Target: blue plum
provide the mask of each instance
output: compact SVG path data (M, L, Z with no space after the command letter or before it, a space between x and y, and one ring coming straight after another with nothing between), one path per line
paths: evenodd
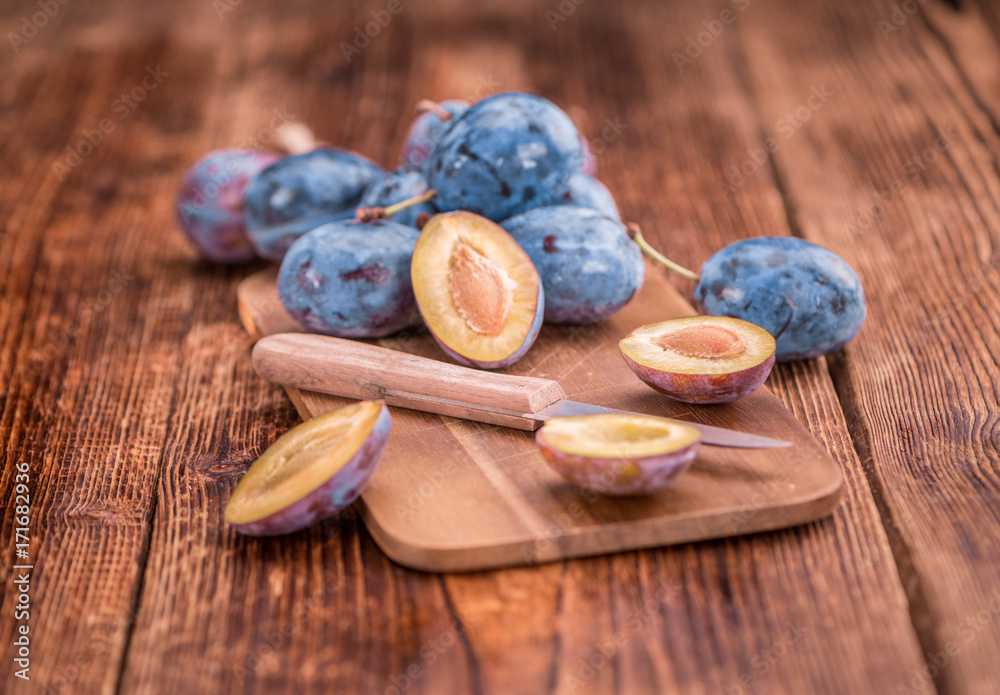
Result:
M496 221L502 220L531 208L556 201L566 192L570 176L581 169L584 157L577 130L568 116L552 103L539 97L521 93L503 93L488 97L467 109L444 134L427 163L426 171L430 185L437 191L436 206L443 211L467 210Z
M318 227L293 243L281 264L278 280L279 297L283 305L298 322L311 330L340 337L357 338L383 337L419 321L410 275L410 262L419 231L389 220L378 220L364 223L353 220L340 220Z
M608 189L600 181L581 171L574 174L569 179L567 191L557 203L590 208L613 220L620 222L620 214L613 197Z
M361 206L383 207L398 203L425 193L429 190L425 177L419 170L415 169L402 168L388 174L368 188L361 202ZM430 201L404 209L392 216L392 221L415 228L417 218L422 212L432 216L438 211Z
M860 280L851 267L833 252L801 239L792 237L759 237L736 242L716 253L703 265L700 282L695 289L695 299L704 313L743 319L764 328L775 337L777 345L776 361L807 359L839 350L859 332L866 315L866 306Z
M640 249L628 236L624 226L588 208L567 205L535 208L502 222L501 226L511 234L528 254L542 278L545 296L545 321L549 323L590 323L604 320L618 311L637 293L644 279L644 263Z
M385 174L380 167L358 154L331 148L322 148L282 158L265 169L248 184L245 192L246 224L250 240L261 257L279 262L295 240L320 225L330 221L352 217L366 190Z
M469 103L463 100L447 100L435 105L451 116L449 120L444 120L441 113L434 110L429 110L422 113L414 120L408 132L401 154L401 162L402 166L422 167L426 162L443 135L451 127L455 117L459 116L469 107Z
M244 215L243 195L249 180L278 158L276 154L247 150L217 150L206 155L185 172L176 201L176 216L179 225L204 256L214 261L226 263L237 263L249 261L255 257L254 249L247 236Z

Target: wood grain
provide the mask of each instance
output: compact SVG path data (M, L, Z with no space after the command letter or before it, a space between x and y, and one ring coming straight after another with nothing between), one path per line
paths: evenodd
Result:
M876 7L847 6L825 18L787 8L765 22L760 15L747 22L746 47L757 58L749 65L766 123L784 116L818 84L832 94L808 125L808 137L794 137L775 155L803 236L835 249L861 273L869 300L868 326L831 370L894 547L924 651L939 662L931 673L942 692L989 693L998 683L994 656L1000 646L1000 444L997 353L1000 346L1000 212L995 203L1000 196L995 154L1000 148L995 95L983 90L985 75L966 51L984 45L996 56L996 40L973 7L960 12L933 4L886 27L892 16ZM818 27L834 22L869 28L850 37L850 50ZM776 34L798 37L775 53L772 42ZM989 59L989 53L976 55L976 62ZM832 56L850 56L833 65Z
M386 5L378 3L232 3L230 13L199 0L148 5L106 0L66 5L21 49L0 59L0 395L0 499L10 499L12 462L30 460L33 467L33 683L12 680L9 646L1 650L0 686L6 692L391 692L449 692L796 693L892 692L915 681L920 693L987 693L996 679L997 620L982 612L996 576L996 235L996 56L1000 17L992 3L925 3L885 40L878 32L894 3L661 2L583 3L564 15L558 3L438 0L410 3L348 64L339 47ZM280 390L261 385L249 368L249 343L234 318L236 283L255 269L225 269L198 262L171 222L171 197L182 170L209 148L265 141L275 109L312 123L320 137L394 165L412 107L419 98L480 97L493 90L529 88L570 109L592 140L602 174L628 216L677 261L696 267L722 245L749 235L800 233L834 248L862 271L873 313L859 340L831 364L847 418L824 360L776 368L768 386L835 456L845 477L845 500L830 519L793 530L509 570L441 576L408 571L389 562L352 513L277 543L237 539L222 523L221 506L246 465L297 418ZM171 76L62 182L51 169L144 73L159 63ZM960 131L958 143L911 183L903 165L932 145L935 125ZM837 94L785 140L777 123L825 81ZM973 638L934 681L921 680L925 660L973 625ZM907 188L862 235L844 234L897 177ZM75 328L82 307L106 289L112 269L138 278ZM674 57L728 9L734 18L681 70ZM9 565L3 564L0 639L13 636ZM17 32L28 9L10 4L0 9L4 27ZM0 533L11 556L13 511L5 501ZM776 133L779 150L758 165L751 156ZM728 174L748 161L746 181L727 191ZM568 345L584 371L587 356Z

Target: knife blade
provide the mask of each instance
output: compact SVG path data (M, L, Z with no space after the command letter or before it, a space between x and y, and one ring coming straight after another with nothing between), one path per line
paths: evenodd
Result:
M309 334L290 333L267 336L258 341L253 350L253 366L258 375L270 382L300 389L356 399L381 399L391 405L525 430L535 430L546 420L558 416L631 412L571 401L557 382L543 378L511 375L468 368L352 340ZM786 441L689 421L673 420L696 427L701 431L703 444L742 448L774 448L792 445Z

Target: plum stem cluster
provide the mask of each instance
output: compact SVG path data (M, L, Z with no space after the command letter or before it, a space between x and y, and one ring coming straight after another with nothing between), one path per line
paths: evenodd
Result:
M423 114L429 112L434 113L441 121L446 122L453 120L453 115L445 109L437 102L425 99L419 101L416 106L416 110L418 114Z
M356 214L357 219L361 222L369 222L380 219L384 219L389 217L408 208L430 201L436 196L436 192L433 188L424 193L388 206L383 207L373 206L365 206L357 209Z
M672 261L661 254L648 243L643 236L640 227L634 223L629 223L627 226L628 235L642 250L646 255L678 274L695 282L700 282L700 276L694 272Z

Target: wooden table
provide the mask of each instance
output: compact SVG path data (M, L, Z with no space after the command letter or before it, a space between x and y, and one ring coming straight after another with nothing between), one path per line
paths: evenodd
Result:
M358 2L51 2L7 4L0 14L7 41L0 66L0 221L0 416L3 567L0 607L0 687L4 692L503 693L1000 693L1000 167L1000 11L987 0L819 3L761 0L704 3L409 0ZM172 197L183 169L210 148L270 142L273 127L288 117L312 123L320 137L393 165L416 101L518 89L535 91L567 107L581 121L623 211L681 263L696 267L725 243L756 235L797 235L834 249L860 272L869 300L869 319L859 338L834 357L777 367L769 386L841 463L846 482L844 502L830 519L783 532L495 572L439 576L406 570L385 559L353 513L290 538L264 542L237 537L222 520L222 506L247 465L298 419L282 391L255 378L235 309L235 285L264 264L227 268L200 261L172 220ZM21 462L30 474L30 619L17 621L15 477ZM18 624L30 625L30 683L17 679L14 641Z

